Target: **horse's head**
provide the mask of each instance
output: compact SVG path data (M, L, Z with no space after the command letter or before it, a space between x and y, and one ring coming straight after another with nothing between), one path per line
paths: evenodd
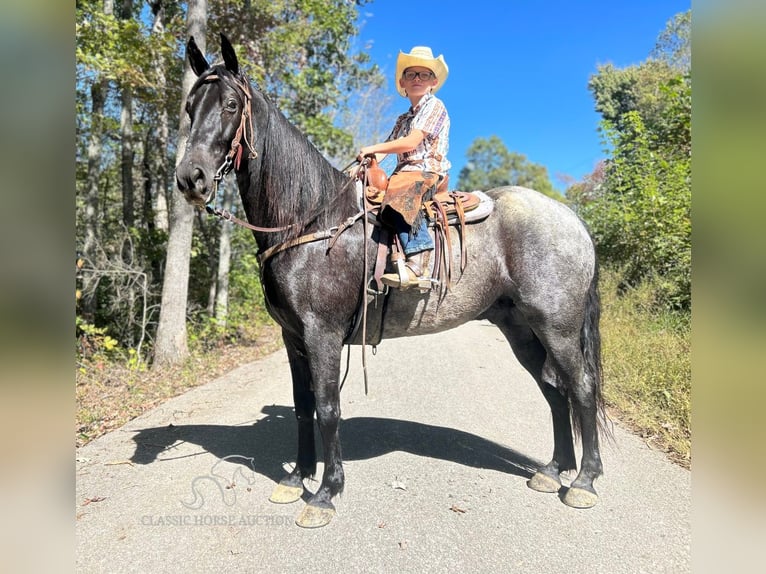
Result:
M219 182L232 168L239 167L243 153L255 158L255 151L252 144L253 133L250 102L251 94L248 79L240 74L236 54L228 39L221 33L221 48L224 64L211 67L191 36L187 46L187 54L192 69L198 78L187 97L186 110L190 120L190 130L184 156L176 168L177 186L189 202L203 205L213 198Z

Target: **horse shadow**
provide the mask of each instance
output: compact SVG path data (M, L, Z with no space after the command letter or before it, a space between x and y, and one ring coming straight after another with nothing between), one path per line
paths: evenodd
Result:
M528 479L543 464L505 446L461 430L411 421L372 417L356 417L342 420L340 428L344 461L368 460L393 452L401 451L428 458L449 461L474 468L495 470ZM294 456L297 445L297 427L292 406L271 405L261 409L267 416L248 426L204 425L172 425L142 429L133 437L136 447L131 462L144 465L174 458L171 447L181 442L196 444L218 458L231 460L235 455L256 472L277 482L286 474L282 463ZM317 452L321 462L321 444L317 430Z

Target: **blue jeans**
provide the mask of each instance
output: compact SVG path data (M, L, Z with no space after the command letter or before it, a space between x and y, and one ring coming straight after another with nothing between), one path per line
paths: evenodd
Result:
M402 244L406 256L417 254L422 251L434 249L434 242L428 230L427 221L426 217L421 217L421 223L419 228L412 230L413 236L410 235L410 230L398 232L398 236Z

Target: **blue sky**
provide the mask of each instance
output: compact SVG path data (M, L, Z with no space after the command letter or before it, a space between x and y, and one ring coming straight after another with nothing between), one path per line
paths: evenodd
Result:
M393 78L398 51L409 52L414 45L430 45L435 55L443 54L449 67L449 78L437 95L445 102L451 118L450 145L451 176L455 182L465 162L465 153L476 137L499 136L509 150L526 155L530 161L546 166L553 185L562 192L567 185L556 175L565 174L578 179L591 172L597 161L605 156L597 128L600 117L595 111L587 83L599 64L611 63L620 68L645 61L668 20L691 7L690 0L587 1L477 0L470 2L449 2L434 0L377 0L360 8L360 43L370 45L368 52L390 80L387 86L397 114L405 111L410 103L396 93Z

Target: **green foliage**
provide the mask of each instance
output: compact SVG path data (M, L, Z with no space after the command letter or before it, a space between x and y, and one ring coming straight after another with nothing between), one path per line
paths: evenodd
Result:
M457 184L457 188L464 190L486 190L496 187L515 185L531 188L562 201L562 196L555 191L548 177L547 169L543 166L528 161L525 155L514 152L510 152L498 136L494 135L487 139L479 137L474 141L466 152L467 162L466 166L461 170Z
M682 74L689 74L691 70L691 34L692 16L691 9L685 12L676 14L666 25L666 27L660 35L654 49L651 54L652 58L666 62L675 70Z
M227 344L252 342L262 327L274 323L266 310L260 279L260 271L256 256L257 249L250 231L235 225L232 230L232 257L229 275L229 288L228 309L225 325L222 325L200 304L207 301L209 281L203 282L196 286L191 285L190 300L200 302L195 311L191 315L189 325L189 338L192 348L205 351ZM205 269L211 269L215 267L213 259L202 249L202 245L196 237L192 255L192 267L198 275ZM233 225L219 220L211 220L214 225Z
M171 34L149 34L142 22L128 15L104 14L102 1L84 0L76 4L76 67L78 84L96 76L136 89L142 89L145 96L150 94L156 83L153 61L157 57L168 59L174 51L174 42Z
M260 278L260 269L256 256L257 251L250 232L243 229L237 229L232 238L232 251L236 254L229 275L229 306L227 324L235 326L240 333L248 334L248 323L268 323L272 321L267 313Z
M691 79L665 60L650 59L639 65L619 70L610 65L601 67L589 84L598 110L602 115L601 129L611 156L595 173L566 191L578 213L588 224L595 239L601 260L622 270L624 283L632 286L650 278L657 289L657 308L689 310L691 305ZM668 52L675 61L682 57L689 42L679 41L677 47ZM685 17L678 16L666 30L684 30ZM661 42L675 46L668 35Z
M91 357L96 356L102 356L119 351L119 345L118 341L107 334L108 329L104 327L98 327L85 321L80 317L76 317L77 349L78 355Z
M594 98L596 111L600 113L602 118L618 129L622 129L620 122L628 112L638 112L646 126L653 130L661 116L665 114L667 102L663 97L660 87L678 75L666 62L655 60L648 60L638 65L620 69L608 64L599 66L597 73L590 78L588 86Z
M581 209L580 214L588 222L602 260L623 267L625 280L632 285L643 279L653 275L661 283L662 303L674 308L689 308L691 303L691 210L690 161L683 162L669 158L651 142L651 135L646 130L639 114L633 110L622 117L623 131L619 132L605 123L606 133L614 145L614 155L607 167L604 193Z

